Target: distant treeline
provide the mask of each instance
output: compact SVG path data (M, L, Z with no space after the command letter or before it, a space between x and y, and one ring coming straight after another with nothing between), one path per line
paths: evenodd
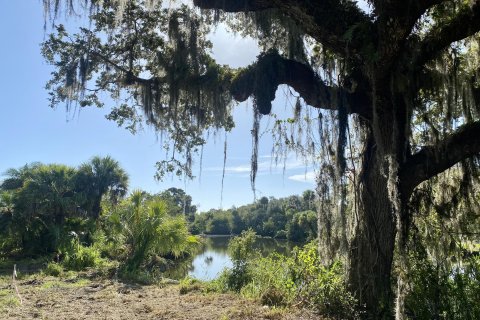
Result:
M196 215L193 223L191 226L191 232L195 234L203 233L224 235L229 234L239 234L245 230L252 229L259 235L294 241L302 242L315 239L317 234L317 221L315 207L315 193L311 190L307 190L300 196L295 195L285 198L280 199L263 197L254 203L225 210L217 210L213 209Z

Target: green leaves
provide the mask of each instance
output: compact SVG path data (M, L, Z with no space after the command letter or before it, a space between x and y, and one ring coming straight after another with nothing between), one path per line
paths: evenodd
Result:
M229 243L228 250L231 257L234 262L239 261L245 261L252 257L255 253L253 246L256 238L256 234L252 229L242 232L241 236L231 239Z
M125 196L128 188L128 176L117 161L108 156L102 158L97 156L92 158L89 162L82 164L79 168L77 176L77 190L85 194L87 204L84 207L93 217L98 218L100 213L100 203L104 195L108 194L110 200L114 203L118 202L121 198Z
M66 235L71 231L88 233L92 231L88 223L82 223L90 218L98 219L100 212L100 202L103 196L108 194L112 201L117 201L125 195L128 184L128 180L126 174L116 161L109 157L102 158L95 157L88 163L82 164L78 169L63 165L34 163L18 169L11 169L6 172L7 177L3 182L0 189L2 195L1 210L10 214L4 233L4 237L10 237L24 253L52 252L58 249Z
M148 258L156 255L177 258L191 254L199 244L197 237L191 235L188 231L187 223L183 215L170 215L172 208L158 196L152 196L140 190L136 190L130 196L115 207L108 208L105 214L108 218L104 226L106 232L115 246L125 248L125 253L123 259L124 267L129 273L137 270L147 262Z
M71 34L60 24L42 45L42 53L47 61L55 67L51 80L47 83L52 107L65 104L68 110L73 106L90 106L103 107L105 94L116 102L107 118L135 133L143 124L148 124L163 135L169 143L165 146L168 164L158 169L158 178L169 172L180 175L185 171L191 179L191 154L196 152L206 142L202 137L205 131L223 128L227 130L233 127L230 111L232 98L228 89L230 68L217 65L209 55L210 43L205 37L210 27L202 23L197 13L184 5L174 9L162 8L161 1L132 1L124 2L110 1L103 3L90 17L93 29L80 28L76 34Z

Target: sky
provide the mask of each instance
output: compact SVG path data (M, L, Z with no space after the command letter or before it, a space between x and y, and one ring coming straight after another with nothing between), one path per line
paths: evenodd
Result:
M17 168L31 162L58 163L77 166L95 156L112 156L126 170L130 178L130 190L139 189L154 193L173 187L182 188L192 196L194 204L198 205L201 212L214 208L228 208L250 203L255 199L250 186L251 131L253 115L251 102L239 104L234 111L235 128L227 136L227 163L222 195L222 181L224 133L212 136L204 148L201 172L197 157L193 173L198 177L191 181L184 181L172 176L160 182L154 179L156 162L166 158L154 131L148 127L134 135L104 118L110 109L85 108L79 111L68 113L62 106L52 110L48 105L48 93L44 88L53 69L44 60L40 53L40 44L45 38L42 0L0 0L2 7L0 14L0 38L2 42L0 53L0 69L2 73L0 80L0 108L2 112L0 119L0 174L11 168ZM275 167L271 157L272 139L265 133L260 141L258 162L259 166L256 185L257 197L265 196L282 197L301 193L306 190L314 188L314 171L294 155L288 157L284 166ZM218 62L236 67L245 66L254 61L259 52L254 40L232 35L221 26L209 37L213 42L213 55ZM291 105L280 89L273 106L275 113L288 113ZM82 23L70 17L66 25ZM263 128L268 124L268 116L262 119Z

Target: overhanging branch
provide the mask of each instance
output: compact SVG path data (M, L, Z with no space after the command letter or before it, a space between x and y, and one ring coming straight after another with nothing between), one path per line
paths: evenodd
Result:
M480 121L476 121L462 126L435 146L426 146L418 152L410 157L400 170L400 179L402 194L407 197L409 196L416 186L451 167L457 163L468 158L476 155L480 155Z
M475 0L473 5L462 8L458 14L449 21L433 28L417 46L411 46L417 48L418 52L417 57L415 62L417 67L421 67L427 62L432 59L442 50L447 47L452 43L466 38L480 31L480 0Z
M226 12L245 12L260 11L270 9L276 9L283 14L293 19L303 30L307 34L329 49L342 56L348 53L355 54L367 42L372 42L370 29L373 24L369 17L357 6L355 2L334 0L313 1L283 0L193 0L194 5L202 9L213 9L222 10Z
M273 1L249 0L194 0L194 5L202 9L211 9L222 10L226 12L241 12L260 11L274 7Z
M281 57L277 52L272 51L260 57L257 63L241 71L232 81L231 92L235 100L240 101L245 101L249 96L253 96L257 103L259 110L262 114L268 114L271 110L271 102L275 97L275 93L279 85L285 84L293 88L304 100L309 105L317 108L333 110L337 110L340 102L341 97L346 104L348 113L356 113L366 118L370 118L370 100L364 93L358 92L352 92L340 87L327 86L309 66L299 62Z
M396 16L400 16L405 17L409 16L409 19L418 19L424 12L430 8L447 0L400 0L388 1L380 0L373 1L374 11L377 15L381 15L385 12L390 12L395 13Z

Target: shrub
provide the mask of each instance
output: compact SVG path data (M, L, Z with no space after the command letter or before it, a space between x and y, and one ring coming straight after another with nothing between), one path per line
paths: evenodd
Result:
M62 275L64 270L61 264L54 262L49 262L46 267L43 271L44 274L47 275L51 276L58 277Z
M408 313L412 318L419 319L432 319L436 318L455 319L480 319L480 306L479 302L480 294L480 257L470 257L464 260L462 265L453 265L449 266L436 263L425 257L419 255L411 256L411 266L409 275L410 283L410 291L406 298L406 308Z
M105 264L105 260L102 258L98 249L94 247L86 247L79 244L74 252L67 252L64 259L63 264L67 269L78 271L86 269L86 268L103 266Z
M198 238L189 233L186 221L184 216L172 216L168 214L169 208L164 201L153 198L148 198L144 192L134 191L130 197L114 208L106 208L110 211L106 218L104 232L96 236L101 243L100 247L107 255L117 254L116 259L121 258L125 274L131 274L147 264L151 257L156 255L171 258L177 258L190 255L199 244Z
M203 285L199 280L186 276L180 283L179 293L183 295L184 294L195 291L202 291L203 289Z
M251 265L251 269L252 279L247 285L242 288L241 292L244 296L252 298L261 299L263 304L279 306L292 304L295 301L297 292L292 271L295 268L293 259L273 252L269 256L254 260Z
M227 288L231 290L238 291L251 280L250 262L254 256L258 256L258 253L253 248L256 237L255 231L249 230L247 231L243 231L241 235L230 240L228 247L228 250L233 262L233 267L227 274Z
M227 273L227 289L239 292L242 288L244 286L251 280L251 273L248 267L247 263L242 262L234 264L233 268Z
M291 272L296 292L297 300L304 301L308 305L319 313L326 316L345 319L354 319L359 318L356 309L356 300L346 288L344 276L344 268L338 260L329 266L324 266L321 262L318 252L317 244L313 241L301 249L297 249L290 264L292 268Z
M255 241L256 237L256 233L252 229L242 232L240 236L232 238L229 243L228 247L228 251L234 263L239 262L246 262L251 258L257 255L257 252L253 250L253 245Z
M107 236L104 230L98 228L92 236L93 240L93 247L97 249L102 257L107 258L111 260L123 260L126 255L127 251L124 241L121 234L116 233L111 237Z
M338 261L330 266L322 266L318 253L316 242L309 243L301 249L296 248L291 258L276 253L262 258L251 250L252 234L250 233L234 239L229 247L230 252L235 259L233 269L225 270L218 279L213 282L218 290L231 290L240 291L242 295L251 298L258 299L264 304L274 306L287 306L300 303L327 317L346 319L354 319L359 316L355 309L356 301L346 288L342 265Z

